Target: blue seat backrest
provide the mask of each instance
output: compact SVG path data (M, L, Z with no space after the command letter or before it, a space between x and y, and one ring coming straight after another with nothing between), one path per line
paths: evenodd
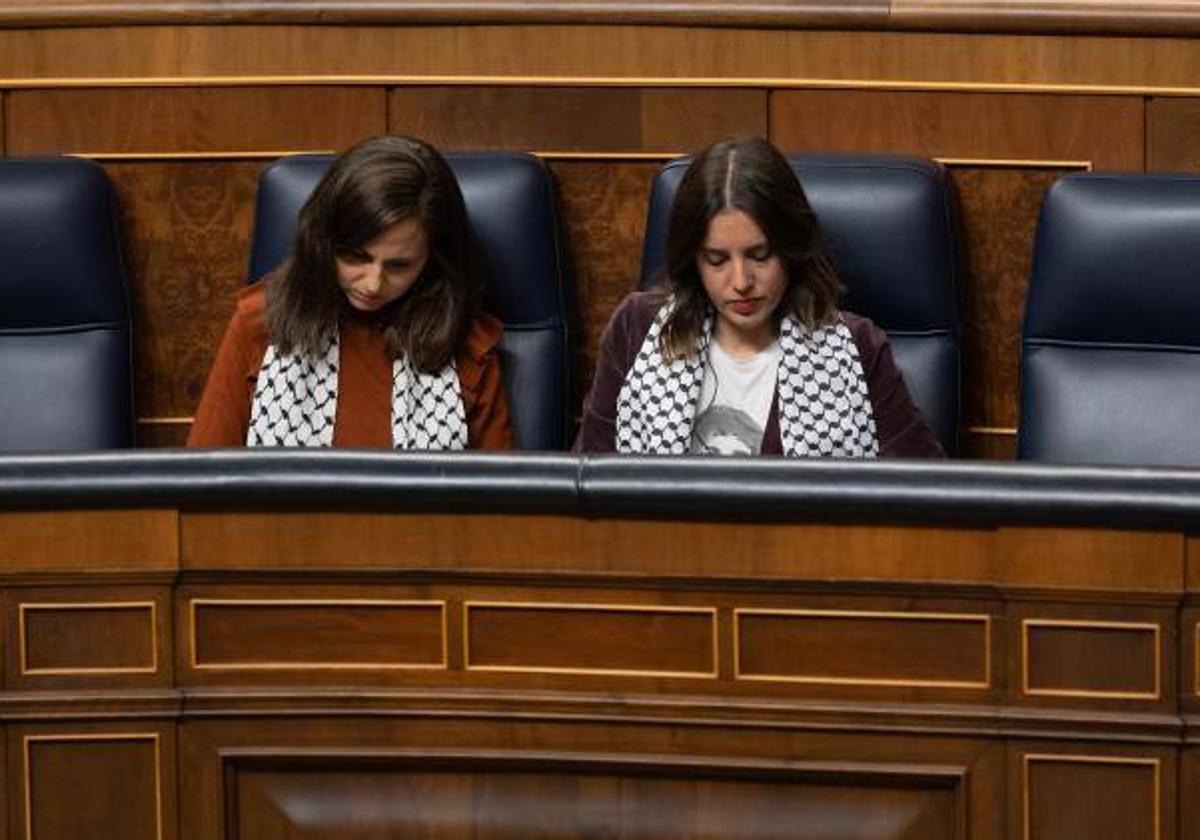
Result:
M871 318L888 333L896 361L917 406L933 426L948 453L957 452L959 415L960 345L955 291L961 269L955 201L946 173L940 165L926 159L892 156L838 155L792 155L789 159L819 220L824 242L848 292L844 308ZM651 191L640 285L645 289L655 282L663 265L670 206L690 159L670 161L659 174Z
M1183 175L1113 175L1082 173L1065 176L1047 191L1039 217L1022 339L1021 402L1018 455L1025 459L1070 463L1200 466L1200 178Z
M129 446L133 440L130 311L112 189L103 170L91 162L68 158L0 158L0 452L66 451Z
M501 365L510 399L517 448L529 450L560 450L566 448L569 359L567 320L568 295L558 235L552 186L548 172L537 159L524 153L484 152L446 154L462 190L470 220L489 260L490 271L486 293L486 309L503 321L505 333L501 346ZM259 182L249 275L251 282L263 276L289 255L299 210L334 159L331 155L302 155L281 159L265 170Z

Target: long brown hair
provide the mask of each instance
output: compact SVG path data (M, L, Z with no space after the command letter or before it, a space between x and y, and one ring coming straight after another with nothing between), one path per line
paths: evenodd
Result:
M268 276L266 319L271 340L281 351L314 355L351 309L337 281L336 257L357 251L398 222L415 217L423 224L429 245L429 259L419 279L404 295L376 315L388 351L393 357L405 355L419 371L435 372L445 367L452 359L478 309L483 290L484 260L471 230L462 194L448 163L433 147L410 137L382 136L366 140L343 153L332 165L301 210L291 257Z
M789 285L782 302L773 314L776 326L788 311L805 326L814 327L830 323L836 317L837 305L843 289L821 242L817 219L787 159L771 144L760 136L725 140L709 146L696 156L682 178L670 214L666 247L666 278L661 291L675 298L675 308L664 325L660 349L667 360L682 358L694 353L706 317L713 309L698 271L697 257L706 240L711 219L730 207L744 212L762 229L772 251L782 260Z

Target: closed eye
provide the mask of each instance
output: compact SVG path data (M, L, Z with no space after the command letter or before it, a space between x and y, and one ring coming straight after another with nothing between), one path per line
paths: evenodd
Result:
M702 257L707 264L714 267L719 267L729 260L728 254L722 251L708 250L702 251Z

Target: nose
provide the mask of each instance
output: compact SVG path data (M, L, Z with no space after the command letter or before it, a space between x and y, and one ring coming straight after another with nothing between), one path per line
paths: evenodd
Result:
M381 290L383 277L382 265L377 262L373 262L368 265L364 266L364 270L360 280L362 291L368 294L375 294Z
M747 260L740 258L735 258L731 260L732 268L732 275L731 279L733 288L736 292L743 293L750 291L753 286L754 280L750 267Z

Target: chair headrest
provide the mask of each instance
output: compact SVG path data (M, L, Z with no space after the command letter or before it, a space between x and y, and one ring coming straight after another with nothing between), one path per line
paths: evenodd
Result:
M1181 175L1121 175L1081 173L1065 176L1047 191L1039 218L1024 326L1025 342L1075 342L1121 346L1200 348L1200 283L1196 275L1200 259L1200 177Z
M0 290L0 330L49 330L127 321L129 308L112 189L102 169L91 162L70 158L0 158Z

